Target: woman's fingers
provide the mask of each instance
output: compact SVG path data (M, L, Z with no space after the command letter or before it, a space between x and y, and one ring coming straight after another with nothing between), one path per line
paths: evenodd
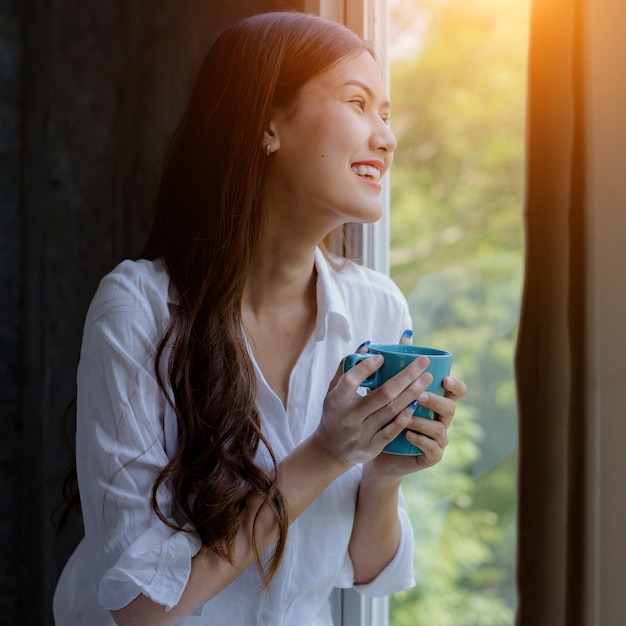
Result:
M368 440L396 419L426 388L432 381L432 376L424 371L429 363L428 357L420 357L381 386L365 396L357 394L364 381L372 376L384 361L384 357L374 354L362 360L343 374L343 365L340 366L330 386L326 402L326 406L332 414L351 415L361 427L366 429ZM413 407L396 425L387 429L386 433L396 430L400 432L406 425L414 409Z
M412 433L416 433L434 441L439 447L444 448L449 443L448 434L448 426L443 422L437 419L433 420L416 416L412 416L407 427Z
M467 387L465 383L460 379L453 376L449 376L444 379L443 384L445 390L446 388L446 397L450 398L455 401L460 399L466 395L467 391Z
M432 382L432 375L425 371L430 361L427 357L421 356L412 362L405 368L369 394L365 400L370 415L384 409L388 412L396 415L416 399Z
M413 332L411 329L406 329L403 333L400 339L399 343L402 344L412 344Z
M436 420L442 422L447 428L450 424L454 415L456 408L456 402L454 399L447 396L441 396L435 393L423 392L418 399L418 401L422 406L433 411L436 415Z
M380 368L384 361L383 355L374 354L363 359L344 373L342 377L338 380L337 385L341 387L341 390L354 395L362 383L371 376ZM343 371L343 361L339 368Z
M439 462L442 458L448 442L446 434L445 441L441 442L434 438L418 432L407 430L406 437L409 442L422 450L423 454L415 457L417 461L417 469L432 466Z
M449 442L448 431L456 409L456 399L464 396L467 391L465 383L456 377L447 377L444 382L444 388L446 388L446 395L442 396L433 393L423 392L418 399L421 405L432 410L436 413L436 418L432 420L414 416L407 427L409 429L406 435L408 441L419 447L424 451L428 465L438 462L441 458L443 451Z
M408 428L412 421L415 406L413 402L380 428L376 428L372 429L372 442L377 444L383 447L392 442L404 429Z

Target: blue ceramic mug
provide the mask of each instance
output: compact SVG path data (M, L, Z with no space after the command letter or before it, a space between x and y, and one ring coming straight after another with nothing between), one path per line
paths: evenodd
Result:
M426 369L433 377L433 381L425 391L440 395L444 395L443 381L450 373L452 361L452 354L443 350L421 346L417 346L402 344L369 344L367 353L356 353L348 355L344 360L343 371L347 371L364 359L368 358L375 354L381 354L385 360L381 367L369 377L361 383L362 387L375 389L401 371L416 358L423 355L429 357L430 363ZM418 455L423 453L421 449L410 443L405 437L406 429L384 448L384 452L403 455ZM431 409L418 405L414 412L414 415L430 419L434 419L434 413Z

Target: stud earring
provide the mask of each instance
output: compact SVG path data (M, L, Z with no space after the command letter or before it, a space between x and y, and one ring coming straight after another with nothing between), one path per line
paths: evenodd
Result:
M266 147L266 156L270 157L269 156L271 152L271 145L269 142Z

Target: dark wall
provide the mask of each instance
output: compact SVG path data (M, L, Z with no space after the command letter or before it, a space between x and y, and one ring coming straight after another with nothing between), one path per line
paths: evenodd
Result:
M60 499L60 477L71 458L63 437L63 411L74 393L74 380L84 315L101 276L124 258L134 256L142 243L151 198L165 144L182 111L194 75L211 41L227 24L249 14L285 8L303 9L306 0L290 2L251 0L0 0L0 426L0 487L2 493L0 527L0 625L51 625L51 598L59 572L82 533L78 520L59 538L49 518Z

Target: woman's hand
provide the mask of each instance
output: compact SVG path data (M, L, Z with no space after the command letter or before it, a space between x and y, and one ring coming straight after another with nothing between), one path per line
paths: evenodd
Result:
M442 383L446 392L444 396L423 391L416 400L423 406L433 410L436 417L432 420L412 415L407 426L408 430L405 436L409 442L422 450L423 454L415 456L407 456L382 453L370 462L364 471L372 478L393 480L414 472L433 466L440 461L448 442L448 430L454 415L457 401L461 399L467 392L467 385L460 379L453 376L447 376ZM409 330L403 333L400 343L411 344L412 332Z
M407 456L382 453L370 462L364 472L370 473L372 478L392 480L423 469L433 466L442 459L445 448L448 443L448 430L456 409L456 401L462 398L467 390L465 383L456 377L450 376L444 379L443 385L446 390L445 397L432 393L424 393L419 396L418 401L421 405L434 411L436 415L433 420L412 415L406 428L410 429L404 434L408 441L422 450L423 454L415 456Z
M378 457L386 445L413 423L414 405L410 406L424 391L432 381L432 375L424 372L429 362L426 357L420 357L383 385L364 396L357 394L362 383L382 365L384 358L378 354L363 360L344 374L342 362L330 384L324 403L320 424L314 436L320 439L328 450L348 468L360 462L366 463Z

